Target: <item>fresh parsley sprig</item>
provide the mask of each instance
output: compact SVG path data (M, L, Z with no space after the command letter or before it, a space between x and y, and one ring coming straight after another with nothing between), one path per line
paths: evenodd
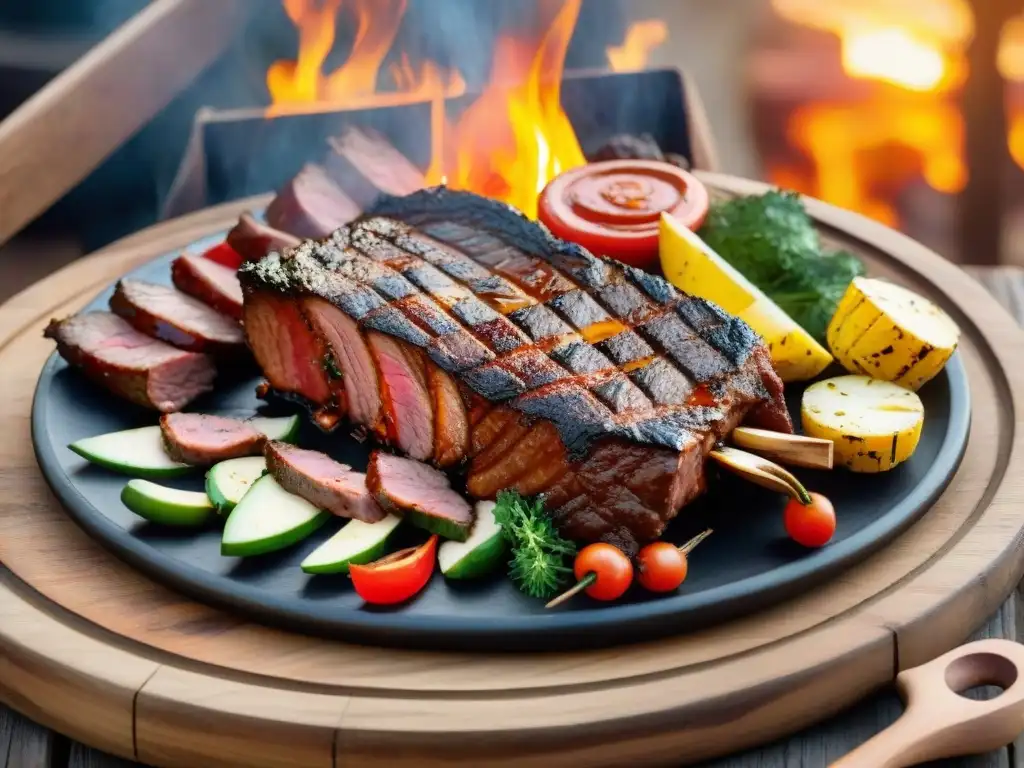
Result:
M541 599L548 599L556 594L572 575L572 568L566 564L566 559L572 557L576 551L575 544L560 536L544 510L541 499L530 500L515 491L500 491L497 497L494 515L511 547L512 557L509 566L509 575L522 592L530 596Z
M864 274L864 266L856 256L844 251L824 252L817 231L797 193L773 190L762 195L741 197L714 204L698 235L718 254L765 293L798 324L820 341L824 340L826 329L840 299L853 278Z

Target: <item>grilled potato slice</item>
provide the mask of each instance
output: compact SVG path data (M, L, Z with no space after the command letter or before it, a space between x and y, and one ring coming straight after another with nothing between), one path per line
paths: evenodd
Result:
M892 383L859 375L846 375L817 382L805 390L802 400L801 413L804 434L833 441L835 462L855 472L872 473L887 471L911 457L918 444L924 419L924 409L920 399L915 392Z
M853 280L839 304L827 331L827 342L834 356L848 371L891 382L915 391L939 373L957 347L960 331L950 317L933 303L905 288L882 280L859 277Z

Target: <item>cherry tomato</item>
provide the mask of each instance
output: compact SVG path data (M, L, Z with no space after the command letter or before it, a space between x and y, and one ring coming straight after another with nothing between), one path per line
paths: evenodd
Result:
M418 548L410 548L393 553L371 563L363 565L350 564L349 570L355 591L368 603L385 605L402 602L412 597L425 587L434 571L438 538L436 534Z
M203 257L222 265L234 269L238 269L241 265L243 258L233 247L226 242L214 246L203 253Z
M674 545L668 542L658 541L643 547L637 556L638 580L644 588L654 592L668 592L676 589L686 578L688 571L688 563L685 555Z
M813 548L821 547L830 541L836 529L836 518L834 508L831 502L821 494L810 492L811 503L806 505L795 499L789 501L784 512L784 524L789 537L803 546Z
M577 580L582 581L589 577L593 578L593 583L586 587L586 593L594 599L608 601L617 599L627 590L633 580L633 567L631 561L622 551L607 543L596 543L587 546L577 554L574 564L574 572Z
M659 223L662 212L677 218L690 230L698 229L709 211L709 196L706 188L699 179L671 164L659 161L625 159L590 163L564 172L550 181L538 197L538 217L556 236L578 243L598 255L608 256L640 268L655 269L658 264Z

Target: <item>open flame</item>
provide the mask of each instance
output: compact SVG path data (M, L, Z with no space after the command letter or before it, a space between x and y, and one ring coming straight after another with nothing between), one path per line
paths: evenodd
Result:
M503 37L496 46L491 81L471 107L463 114L453 132L457 150L451 183L453 187L474 191L506 202L536 218L538 194L549 180L563 171L584 164L585 159L574 131L560 103L560 86L566 53L579 12L581 0L568 0L562 6L532 56L528 56L529 44Z
M964 124L954 93L963 83L967 69L964 50L973 33L973 17L965 0L909 0L897 4L887 0L771 0L777 13L791 21L835 34L840 41L842 70L851 77L880 83L866 99L855 104L813 103L792 112L786 128L790 141L810 159L814 167L814 179L790 167L768 168L771 181L815 195L897 227L898 214L890 202L905 185L920 177L936 191L953 194L962 190L968 178L963 156ZM1019 133L1024 158L1024 127Z
M668 32L666 23L659 19L647 19L632 23L627 30L621 45L606 47L606 53L610 69L616 72L643 70L646 66L651 52L667 40Z
M407 0L283 0L286 12L299 31L299 49L297 59L272 63L267 73L267 86L271 96L270 114L319 108L331 102L342 107L382 105L418 100L432 100L431 121L432 161L424 176L432 184L448 182L452 187L477 192L512 204L531 217L536 215L538 193L554 175L586 162L578 141L560 102L560 86L567 51L579 13L581 0L564 0L539 42L502 35L496 43L491 80L475 101L453 125L445 119L444 98L463 94L466 85L458 71L448 71L429 60L415 66L404 52L388 70L396 88L389 93L378 90L378 75L393 45ZM665 38L650 24L628 34L617 58L624 66L641 67L650 48ZM324 73L324 65L334 45L337 16L341 11L350 12L356 23L355 39L348 59L333 72Z
M350 107L381 102L377 95L379 72L392 46L407 4L405 0L282 0L286 13L298 30L299 42L297 59L276 61L267 70L266 83L271 99L271 114L277 114L320 104L333 103ZM434 62L425 59L417 69L404 54L400 61L389 69L395 85L394 92L404 97L389 103L448 95L458 95L465 91L465 83L457 71L447 71ZM337 18L344 5L355 21L355 33L351 51L345 62L332 72L324 73L324 65L335 44Z

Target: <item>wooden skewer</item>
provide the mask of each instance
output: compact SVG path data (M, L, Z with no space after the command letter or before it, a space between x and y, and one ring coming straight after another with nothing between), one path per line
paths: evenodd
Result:
M773 462L760 456L730 447L723 448L710 452L709 456L730 471L751 482L774 491L788 495L804 504L809 504L811 499L806 489L791 473Z
M731 434L732 442L737 446L784 464L815 469L833 469L833 444L830 440L799 435L781 433L758 428L738 427Z

